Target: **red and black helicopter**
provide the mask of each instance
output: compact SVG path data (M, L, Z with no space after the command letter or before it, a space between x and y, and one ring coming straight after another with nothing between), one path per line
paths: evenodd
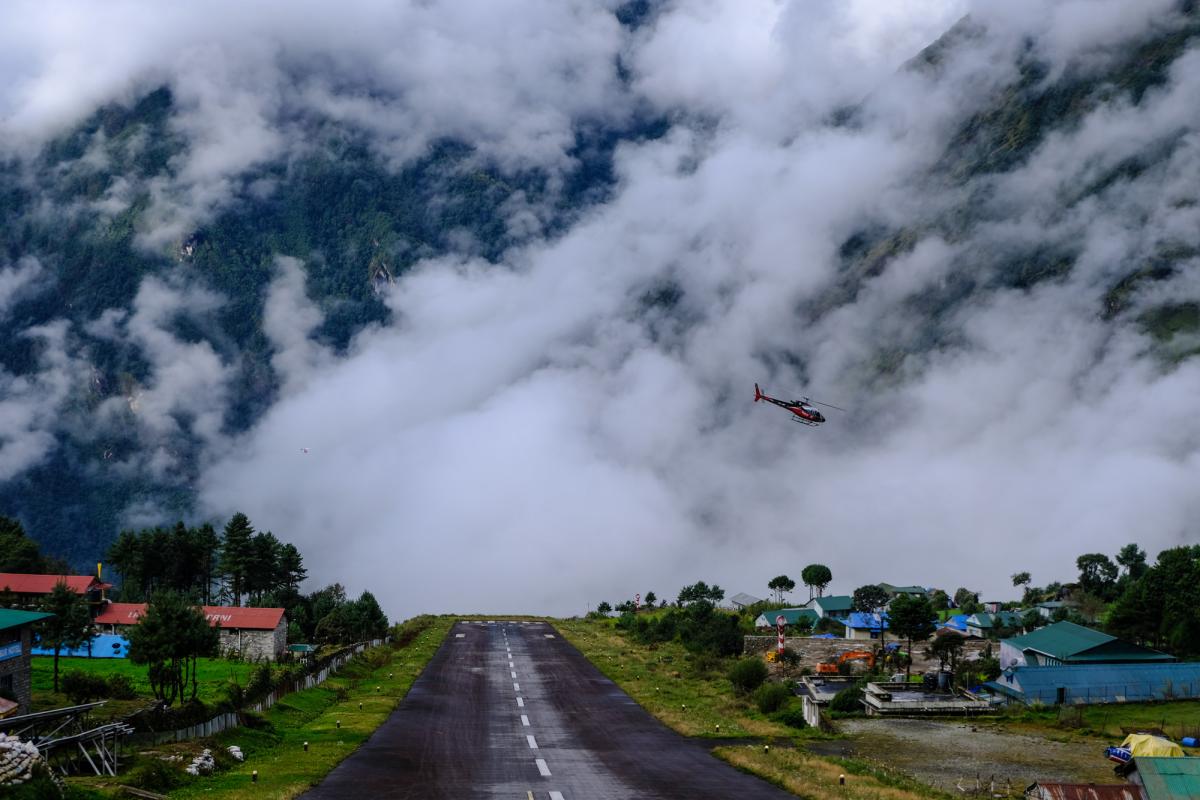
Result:
M776 405L788 410L794 415L792 419L796 422L811 426L816 426L826 421L825 416L813 406L819 405L841 411L846 410L833 405L812 400L806 397L790 402L780 400L764 394L756 382L755 387L755 402L762 400Z

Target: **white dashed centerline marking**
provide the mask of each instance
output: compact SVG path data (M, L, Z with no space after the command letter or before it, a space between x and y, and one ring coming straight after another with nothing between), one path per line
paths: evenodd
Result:
M534 735L527 735L526 738L530 749L539 749L535 739Z
M516 700L518 707L523 708L525 705L522 697L517 697Z
M512 678L516 678L517 676L516 672L510 670L510 673Z
M556 635L550 634L544 634L544 638L550 639L554 639Z
M535 762L541 776L548 777L552 774L544 759L536 759Z
M562 793L557 791L551 791L549 794L550 800L564 800L564 797Z
M520 686L518 682L514 682L513 685L515 691L520 691Z
M515 667L515 666L514 662L510 660L509 663L509 665L510 669Z
M522 714L520 717L523 726L531 726L527 715Z
M461 633L457 633L459 634L456 634L456 638L465 638L465 634Z

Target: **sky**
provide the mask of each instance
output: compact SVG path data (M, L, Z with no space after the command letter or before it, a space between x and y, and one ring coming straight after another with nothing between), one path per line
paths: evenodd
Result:
M1107 288L1167 243L1198 243L1200 52L1191 51L1138 107L1121 98L1095 106L1011 172L941 187L928 179L955 129L1013 82L1019 57L1036 57L1055 76L1088 73L1174 20L1168 0L912 0L699 0L669 3L636 31L618 25L610 3L527 0L294 3L285 17L243 4L17 4L0 36L0 149L20 160L106 102L130 102L154 86L170 85L179 107L172 126L190 145L171 178L156 180L142 247L164 249L234 202L247 169L311 149L296 114L318 114L366 133L380 160L399 170L440 137L462 138L500 172L533 168L566 177L579 125L619 126L647 112L672 120L665 137L619 147L614 190L558 234L543 233L547 209L513 201L509 227L524 234L497 266L463 251L425 260L396 282L385 299L393 315L337 354L313 337L323 317L306 290L304 261L279 252L262 323L282 393L254 429L234 436L221 426L236 370L206 343L178 341L166 322L181 309L201 316L224 301L210 290L165 278L146 278L131 309L113 309L89 323L89 332L135 342L153 368L139 395L98 409L96 424L133 406L146 440L145 456L120 468L152 474L169 468L181 410L202 453L198 513L225 519L237 509L304 552L312 587L339 580L353 593L369 587L393 618L429 611L574 614L650 591L667 598L697 579L765 597L767 580L815 562L830 565L838 594L869 582L974 588L990 599L1016 597L1009 575L1028 569L1037 584L1074 578L1074 557L1138 541L1150 554L1197 537L1200 367L1189 360L1168 370L1137 326L1101 318ZM0 481L22 474L53 449L57 413L88 364L69 348L65 321L26 332L48 343L36 376L0 375ZM873 226L916 231L916 244L846 301L815 313L839 281L839 248L850 235ZM990 279L1039 246L1078 254L1071 275L1025 292ZM805 394L841 407L820 429L794 425L781 409L752 403L754 383L785 399ZM968 14L974 34L932 73L904 69L905 63ZM42 284L43 266L32 256L0 267L0 313ZM1196 261L1133 299L1136 304L1200 300ZM1078 203L1072 194L1132 157L1168 152L1145 173ZM930 221L964 207L979 221L951 242L932 232ZM976 281L968 297L934 320L923 301L963 282ZM681 292L675 308L647 308L641 297L669 283ZM118 185L103 201L111 214L127 207L135 189ZM152 520L155 509L133 509L130 522ZM853 107L854 125L830 123Z

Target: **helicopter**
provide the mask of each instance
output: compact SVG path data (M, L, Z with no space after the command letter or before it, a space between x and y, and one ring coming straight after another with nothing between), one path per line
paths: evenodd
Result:
M786 409L793 414L793 421L810 426L817 426L826 421L825 416L814 406L819 405L845 412L845 409L829 404L816 401L806 397L790 402L780 400L764 394L756 382L755 387L755 402L762 400L776 405Z

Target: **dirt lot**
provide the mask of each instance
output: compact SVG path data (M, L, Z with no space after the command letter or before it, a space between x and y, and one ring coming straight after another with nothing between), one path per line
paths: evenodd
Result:
M998 792L1004 793L1006 784L1015 796L1036 779L1070 782L1118 782L1103 754L1102 746L1094 741L1057 741L1034 734L1014 733L992 728L985 723L978 724L912 719L855 719L838 721L838 729L850 737L843 740L810 743L810 749L820 754L852 756L882 763L901 770L937 788L957 792L957 785L974 790L978 778L986 789L994 777Z

